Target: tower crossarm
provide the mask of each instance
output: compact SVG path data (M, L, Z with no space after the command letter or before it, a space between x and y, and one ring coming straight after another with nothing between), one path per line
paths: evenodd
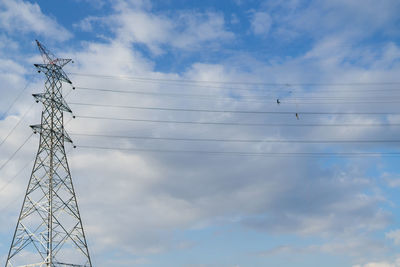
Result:
M30 126L35 134L38 133L40 134L45 133L50 134L50 132L53 132L56 136L64 139L64 141L68 142L73 143L73 141L65 130L66 129L62 129L62 131L55 130L51 129L47 129L38 124L39 125L32 125Z
M37 45L42 57L44 63L49 64L57 65L61 68L71 61L71 59L66 59L58 58L52 53L42 44L37 40L36 41Z
M56 64L48 63L50 64L34 64L34 65L38 70L38 72L44 72L46 75L47 76L51 75L57 78L58 80L66 82L70 84L72 84L72 83L66 74L62 69L62 67Z
M62 68L71 60L56 57L37 41L38 48L43 58L44 64L34 64L38 71L45 73L44 93L32 94L36 101L43 103L43 107L40 124L31 126L32 130L40 135L38 151L15 230L13 239L6 262L6 267L83 267L92 267L74 188L65 150L64 143L72 141L64 127L64 112L72 112L63 97L63 92L62 88L63 82L72 83Z
M31 95L35 98L36 102L42 102L44 105L46 101L47 102L51 101L54 102L56 107L61 110L64 111L71 113L72 113L72 111L66 102L64 98L61 97L57 99L56 98L52 98L49 94L45 93L39 93L37 94L33 94Z

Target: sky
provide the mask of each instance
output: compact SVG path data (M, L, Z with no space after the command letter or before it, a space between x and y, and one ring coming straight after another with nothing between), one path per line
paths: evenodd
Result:
M229 267L302 266L400 267L400 179L399 156L384 153L399 153L400 115L399 105L400 67L400 2L396 0L288 0L284 1L226 0L215 1L87 0L0 0L0 263L5 263L40 137L31 134L30 125L39 123L42 105L36 104L30 94L44 91L44 76L36 72L33 64L42 62L35 40L36 38L58 57L74 59L64 69L73 83L63 85L64 95L75 116L65 113L66 128L77 148L65 144L93 266ZM347 157L340 153L354 153Z

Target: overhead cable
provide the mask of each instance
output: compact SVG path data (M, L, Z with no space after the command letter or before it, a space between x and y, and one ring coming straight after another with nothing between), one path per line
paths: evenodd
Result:
M15 179L15 178L19 176L19 174L21 174L23 170L25 170L29 165L33 163L34 159L30 160L28 161L30 162L28 162L13 176L8 180L5 183L0 189L0 193L6 189Z
M327 139L319 140L307 140L285 139L231 139L209 138L195 138L173 137L164 137L142 136L114 135L101 134L85 133L75 133L73 132L69 135L76 136L98 137L111 138L133 139L152 140L177 141L183 141L206 142L222 142L245 143L400 143L400 139L390 139L386 140L382 139L354 140Z
M178 108L158 107L131 106L125 105L96 104L92 103L68 102L69 105L89 106L115 108L131 109L144 110L171 111L182 112L193 112L216 113L224 113L247 114L282 114L280 115L294 114L296 113L304 115L394 115L400 114L400 112L332 112L310 111L268 111L246 110L226 110L204 109Z
M20 98L29 86L31 82L31 78L29 79L28 80L26 84L23 88L18 94L15 99L11 102L9 106L3 114L3 117L8 114L11 109Z
M146 91L128 90L122 90L98 88L76 87L76 89L81 90L115 93L132 94L149 96L160 97L187 98L194 98L200 100L217 99L235 101L240 102L263 103L270 102L275 105L276 103L276 99L266 95L246 95L228 96L224 96L208 94L197 94L175 93L151 92ZM280 99L282 104L375 104L379 104L400 103L400 95L398 100L392 96L393 97L371 97L367 98L361 97L315 97L312 96L308 97L294 97ZM309 102L309 100L324 100L324 102ZM301 99L302 100L306 100L307 102L303 101L299 102L297 101ZM350 99L359 101L345 101ZM335 101L333 102L326 102L328 101ZM266 98L268 99L261 99Z
M33 107L35 103L33 103L25 112L22 117L18 118L18 120L16 124L14 126L5 137L0 143L0 147L1 146L5 143L15 130L20 124L23 120Z
M101 120L124 121L136 122L157 123L189 124L211 125L232 126L248 126L271 127L392 127L390 126L396 127L400 126L400 123L369 123L365 124L357 123L298 123L253 123L231 122L221 122L199 121L192 121L170 120L144 119L132 118L103 117L101 116L86 116L76 115L77 118L90 119Z
M177 79L156 78L148 77L129 76L123 75L113 75L91 74L87 74L70 72L69 74L77 76L94 77L102 78L123 79L127 79L147 81L171 82L178 83L188 83L223 84L250 85L276 86L360 86L383 85L400 85L400 82L395 81L387 82L358 82L336 83L332 83L324 82L318 83L310 82L312 83L292 82L280 82L276 83L264 82L238 81L215 81L199 80Z
M9 163L22 148L29 140L33 135L35 133L31 133L27 139L23 142L11 156L0 166L0 171Z
M77 148L95 149L104 150L127 151L140 152L161 153L194 154L217 155L249 156L274 157L400 157L400 152L255 152L233 151L217 151L195 150L178 150L156 149L125 148L111 147L94 146L86 145L78 145Z

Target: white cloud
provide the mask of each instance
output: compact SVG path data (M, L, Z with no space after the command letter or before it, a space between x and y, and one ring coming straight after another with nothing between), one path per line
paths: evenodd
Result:
M32 32L36 34L44 36L50 39L62 41L68 39L72 36L71 33L62 26L57 23L55 19L49 17L42 13L40 6L36 3L32 3L21 0L1 0L0 11L0 27L10 34L14 34L16 32L21 32L23 33Z
M388 173L386 172L382 174L381 177L389 186L393 188L398 187L400 187L400 175L395 173Z
M283 245L272 248L271 249L259 252L258 255L262 257L269 257L282 254L285 255L304 254L315 255L319 253L323 253L333 255L344 255L344 254L352 256L356 258L365 257L365 255L377 255L385 251L385 248L382 242L378 240L372 240L360 234L359 236L354 236L343 239L342 237L338 238L332 238L326 239L326 243L315 245L305 245L301 246L287 245Z
M73 0L79 3L80 2L86 2L86 3L91 5L94 8L99 9L103 8L106 3L109 0Z
M260 158L206 157L195 155L156 154L89 151L79 149L70 157L72 171L85 226L95 248L100 254L103 250L117 247L132 253L159 253L166 250L176 248L181 240L174 240L172 232L182 229L204 228L218 220L228 224L233 221L242 222L245 227L277 234L281 233L307 236L342 237L342 246L335 244L323 246L316 251L331 253L337 252L346 253L346 248L360 248L350 237L360 231L369 232L386 226L390 221L389 214L381 210L380 205L386 200L377 194L363 194L364 190L373 190L373 185L365 181L364 172L352 167L321 169L313 161L306 158ZM309 63L307 57L268 66L257 61L251 71L241 71L242 60L213 64L195 63L182 74L167 74L154 71L154 64L124 42L113 41L108 43L85 43L84 48L70 57L78 59L75 64L66 67L67 71L75 72L148 77L171 79L216 80L224 81L241 80L261 81L282 78L283 69L293 69L283 78L298 80L304 69L319 69L318 63ZM348 138L369 136L371 132L364 129L349 132L338 129L323 129L312 131L289 131L282 129L237 128L206 126L191 126L118 123L107 121L90 121L78 118L67 125L70 132L91 132L157 136L200 136L207 138L227 136L240 139L253 138L331 138ZM206 108L249 109L249 104L234 98L222 102L218 100L196 102L192 99L149 97L88 92L79 89L69 95L69 102L106 103L124 105L173 106L182 107L193 104ZM171 148L178 149L281 151L299 151L313 147L260 144L255 145L233 144L199 144L139 142L119 140L105 140L72 136L78 145L103 144L114 146ZM76 115L101 115L114 117L163 118L180 120L233 121L243 119L232 115L195 114L167 112L163 113L109 109L86 108L71 105ZM172 85L72 76L75 86L129 90L143 90L151 92L181 92L182 88ZM205 89L185 86L185 90L226 97L233 92L217 88L207 88L208 92L198 91ZM26 186L26 180L10 185L10 194ZM267 103L252 103L252 109L267 109L272 107ZM354 122L372 119L355 117L348 120ZM277 121L281 119L260 117L260 121ZM344 79L351 79L358 70L353 70ZM296 65L309 67L295 70ZM251 91L237 93L249 95ZM14 147L19 144L16 136Z
M398 259L393 262L386 261L376 262L372 262L360 265L353 265L353 267L399 267L400 265L400 259Z
M131 253L155 253L179 247L172 233L186 229L203 228L218 221L227 224L233 221L260 231L308 236L324 237L331 241L324 245L308 247L309 251L346 254L362 251L366 256L386 247L367 242L369 234L388 225L391 215L380 208L386 200L366 176L365 169L380 160L349 160L347 165L319 166L319 159L297 158L205 157L196 155L156 154L94 151L77 149L71 157L71 166L85 227L94 249L101 255L104 250L122 249ZM324 38L306 55L266 63L254 58L230 58L215 64L197 62L180 74L155 72L155 63L133 48L131 44L145 44L155 53L162 53L166 46L187 51L215 42L230 40L234 35L225 29L223 16L217 13L199 13L195 12L175 13L175 17L149 12L147 8L140 8L130 5L118 10L110 17L86 21L87 31L96 22L105 23L118 22L114 29L115 39L103 43L87 42L72 56L77 63L65 69L75 72L148 77L153 78L231 81L238 80L269 82L291 81L296 82L336 82L340 76L340 82L363 81L384 81L396 78L399 68L390 55L398 56L398 49L395 45L388 54L380 50L372 57L366 57L349 47L332 51L334 47L342 44L342 38ZM307 139L341 138L348 139L398 136L397 130L325 128L317 129L256 128L242 127L187 126L167 124L123 123L78 119L68 125L68 131L155 136L200 136L204 138L226 137L241 139L260 138ZM272 103L246 102L239 101L242 95L258 96L258 92L246 92L216 88L179 87L174 85L81 77L71 75L76 86L86 87L154 92L192 92L202 94L209 93L217 96L211 100L197 99L108 94L78 90L70 94L69 101L126 105L186 107L195 105L199 107L225 109L273 109ZM329 146L263 144L249 145L238 144L170 143L100 139L72 136L78 145L88 144L127 147L252 151L317 151L333 148ZM71 105L76 115L99 115L103 116L228 122L247 120L247 116L201 114L168 112L164 113L78 107ZM361 116L321 118L308 118L304 116L301 121L317 123L343 122L354 123L382 122L382 119ZM2 198L6 202L26 187L27 176L12 184ZM17 147L22 135L15 135L0 155L3 160ZM365 58L368 66L379 60L379 65L369 69L352 64L343 64L343 60ZM21 114L1 120L0 133L3 137ZM251 119L262 122L292 121L294 117L259 116ZM15 225L9 208L2 218L1 229L8 229ZM14 167L7 170L7 178L12 176L25 159L32 158L34 151L27 151ZM336 110L328 105L306 105L301 103L299 110ZM12 66L20 80L25 73L19 64L4 60L5 64ZM267 34L266 23L259 23L257 27L261 34ZM115 263L120 265L142 263L140 259ZM295 106L287 104L280 107L293 112ZM367 96L364 92L351 92L357 97ZM346 149L357 151L361 147L348 145ZM347 97L349 92L340 92L335 97ZM296 251L285 246L276 251ZM37 111L31 118L36 123L39 119ZM397 240L397 231L387 237ZM357 241L360 232L368 237ZM273 96L256 100L274 100ZM221 101L216 97L232 97ZM379 266L382 262L363 266ZM309 88L296 87L300 92ZM354 87L343 87L350 91ZM334 236L342 241L337 243Z
M180 11L168 16L151 12L140 5L139 7L123 4L115 7L115 13L109 16L100 18L92 17L87 17L76 25L85 30L91 30L94 23L99 23L103 25L108 25L112 31L116 34L116 39L121 42L127 43L144 44L155 54L159 54L163 53L165 48L171 47L176 49L191 50L213 46L220 46L222 42L233 39L234 34L225 29L225 20L222 14L210 12Z
M272 19L270 15L266 12L254 12L251 22L251 27L254 34L258 35L262 35L264 36L268 34L272 25Z
M304 5L299 1L280 1L279 4L267 4L268 10L274 14L273 17L279 20L277 32L281 38L287 38L289 32L291 38L303 37L313 38L317 40L328 36L339 35L346 39L349 45L353 42L373 35L378 32L382 34L390 35L395 33L391 25L396 24L396 20L398 20L397 11L400 6L398 1L394 0L385 1L378 5L372 0L355 0L349 1L343 0L321 1L316 0Z
M195 155L155 154L136 154L109 152L99 153L81 150L70 159L78 183L77 188L87 188L82 199L82 208L88 223L88 234L94 237L99 250L118 244L128 251L139 253L158 253L175 246L171 234L174 230L208 226L219 219L228 223L233 220L240 221L247 227L273 233L291 233L308 236L336 236L351 235L360 231L373 231L387 225L390 221L390 215L379 208L385 199L378 195L367 195L362 192L373 186L363 178L363 172L353 168L322 170L316 167L314 162L307 159L258 159L246 158L240 159L241 164L236 164L238 158L200 157ZM115 74L158 78L231 81L257 78L256 72L249 73L240 71L239 62L215 64L196 63L181 75L154 72L152 62L145 59L123 42L114 41L106 44L87 43L85 50L78 52L75 57L80 59L73 72ZM153 136L174 136L178 131L181 136L195 136L201 131L201 137L232 136L231 127L219 128L204 126L200 128L175 125L121 124L104 121L89 121L78 119L69 125L69 130L76 132L88 131L101 132L136 133ZM77 90L77 100L71 94L71 101L110 103L150 106L184 106L192 103L206 107L247 109L249 104L232 99L228 101L187 102L193 100L174 98L141 97L133 95L101 95ZM229 121L240 118L223 115L219 116L173 113L128 112L124 110L102 110L91 108L73 107L77 115L104 113L108 116L125 117L165 118L181 120L210 120ZM116 88L130 91L133 87L154 92L181 91L175 85L137 83L121 80L88 79L77 76L72 78L77 85L98 88ZM228 150L254 150L272 151L276 149L294 151L303 149L297 146L271 145L263 144L262 146L189 144L193 149ZM338 129L322 129L315 132L292 132L296 138L309 138L325 136L334 136L338 138L362 137L366 134L365 130L349 132ZM271 66L256 64L257 70L271 76L262 78L267 80L274 76L278 79L282 68L307 64L307 59L296 60ZM257 137L269 138L276 137L274 129L258 129L236 128L234 134L236 138ZM330 253L339 251L343 253L360 245L346 237L343 246L329 244L317 250ZM139 143L113 140L109 146L124 146L169 148L168 144L147 142ZM225 90L209 88L209 92L226 97ZM78 137L77 144L96 143L96 139L83 139ZM188 144L176 143L173 149L188 149ZM270 108L269 104L253 104L253 108L265 109ZM105 213L115 216L98 219ZM349 121L364 120L357 117ZM90 207L103 207L99 211ZM196 90L186 86L184 90ZM103 195L103 199L92 196ZM131 229L128 233L120 229ZM293 79L298 77L292 71Z
M364 191L374 191L374 185L367 180L361 163L356 164L359 168L338 166L320 170L313 160L305 158L294 159L202 157L190 155L101 152L80 150L71 158L76 188L85 188L84 195L77 189L82 206L82 213L88 226L88 236L92 236L99 251L118 245L127 251L138 253L156 253L177 247L172 233L178 229L190 229L212 225L217 219L224 222L241 221L245 227L277 234L286 233L307 236L342 237L342 243L327 244L314 250L325 253L346 253L351 250L357 251L366 240L357 243L351 237L361 232L366 233L385 227L390 221L390 214L379 208L386 199L378 194L365 194ZM216 80L224 81L241 80L263 81L270 80L318 80L322 74L318 70L327 68L321 56L310 62L308 56L268 65L256 61L255 67L249 71L241 71L242 60L213 64L195 63L181 75L155 72L152 61L144 58L124 42L114 41L105 44L87 43L84 50L78 51L74 57L79 58L73 72L110 74L173 79ZM203 137L230 136L237 138L271 138L276 137L301 139L316 138L365 138L388 134L379 129L329 129L299 130L243 128L216 128L212 126L186 127L174 125L125 124L103 121L90 121L78 119L69 125L68 130L76 132L109 132L161 136L195 136L199 134ZM107 103L148 106L177 106L198 105L205 108L249 109L249 103L238 101L234 98L223 102L216 100L198 102L188 99L148 97L132 95L101 94L79 91L71 95L71 101ZM295 151L314 148L310 146L262 145L250 146L246 145L162 143L113 140L106 143L111 146L120 146L186 149L232 150ZM96 114L119 117L152 118L164 118L180 120L201 120L233 121L242 119L231 115L192 114L168 112L164 113L72 107L77 115ZM92 79L75 76L72 80L79 86L128 90L145 90L151 92L182 92L182 88L172 85L152 83L135 83L125 80ZM207 93L198 88L186 86L184 90L226 96L233 92L215 88L207 88ZM342 82L351 81L359 72L357 67L347 69ZM381 120L356 116L348 118L348 122L372 122ZM77 144L96 144L102 140L75 137ZM339 62L328 65L333 74L323 79L334 79L336 71L342 69ZM252 109L267 109L272 107L267 103L252 103ZM318 119L314 122L335 122L344 118ZM258 120L279 122L280 118L262 118ZM365 80L376 75L374 70L369 70ZM120 229L130 229L129 233ZM242 94L253 94L249 91Z
M395 230L388 232L385 234L386 238L390 239L394 240L393 241L396 245L400 245L400 229L396 230Z
M80 30L88 32L93 31L93 24L99 21L101 22L101 18L96 17L92 16L89 16L85 18L77 23L73 25L74 27L80 29Z
M230 23L233 24L239 24L240 22L240 20L237 15L233 13L232 15L231 13Z

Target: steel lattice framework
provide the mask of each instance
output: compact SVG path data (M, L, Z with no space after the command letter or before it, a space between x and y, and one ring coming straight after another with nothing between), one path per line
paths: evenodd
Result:
M46 75L45 92L33 95L37 102L43 103L43 108L40 125L31 126L34 132L40 134L40 144L20 214L6 263L6 267L27 266L65 267L69 266L84 267L92 267L88 249L69 168L65 151L64 142L72 142L64 129L63 118L63 112L72 112L62 96L62 81L72 84L62 68L72 60L57 58L40 43L36 41L45 64L35 64L35 67Z

